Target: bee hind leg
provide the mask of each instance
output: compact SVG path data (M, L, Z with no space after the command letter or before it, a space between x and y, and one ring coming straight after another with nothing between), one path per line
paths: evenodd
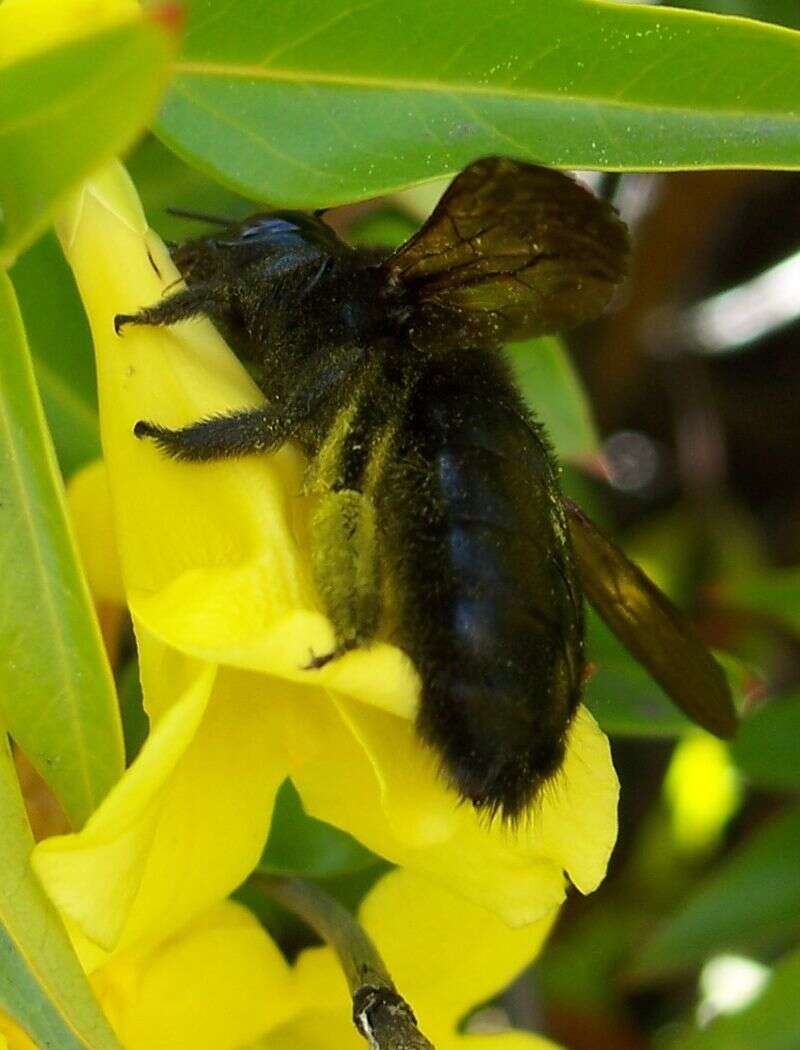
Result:
M380 614L380 601L376 538L375 510L371 502L362 493L345 489L324 494L311 520L311 550L313 575L326 612L333 624L336 640L333 652L312 656L306 670L319 668L349 650L370 643L377 631Z
M134 427L135 437L151 439L160 450L176 460L200 462L272 451L286 440L292 429L289 418L268 405L205 418L180 429L169 429L151 421L139 420Z

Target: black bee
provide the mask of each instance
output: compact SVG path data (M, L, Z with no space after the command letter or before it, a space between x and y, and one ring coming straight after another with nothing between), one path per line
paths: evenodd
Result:
M134 429L177 460L198 461L273 451L288 439L299 443L309 458L307 490L318 496L311 524L313 570L322 602L336 630L336 651L312 659L310 669L374 639L379 629L409 654L422 679L418 732L439 753L446 779L477 807L515 819L560 766L585 671L583 592L624 642L687 713L716 734L731 735L736 720L726 678L676 608L560 491L557 468L547 438L515 387L501 349L504 343L568 328L599 316L624 274L629 250L626 228L611 208L563 173L494 156L474 162L456 177L421 230L395 252L349 247L316 215L286 211L263 214L177 248L173 256L188 286L134 315L117 315L114 324L168 324L203 313L217 321L240 352L258 365L265 404L175 429L141 420Z

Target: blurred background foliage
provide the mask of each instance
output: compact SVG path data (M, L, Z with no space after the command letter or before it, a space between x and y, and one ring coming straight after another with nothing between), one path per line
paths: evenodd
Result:
M631 278L605 319L560 343L553 339L511 348L512 362L530 403L548 425L563 462L565 489L614 533L662 587L691 614L707 643L723 654L746 721L729 747L692 728L599 621L590 619L590 657L595 667L586 699L611 738L622 783L621 833L607 882L590 899L571 896L544 957L498 1001L482 1008L470 1023L484 1031L498 1011L575 1049L797 1050L800 1036L800 559L800 173L730 170L661 174L584 172L581 177L612 200L631 227L635 250ZM90 340L80 301L52 233L44 233L19 257L10 272L24 318L36 376L60 467L67 481L101 451ZM127 160L152 226L171 241L198 234L198 224L166 214L168 205L239 218L264 205L243 194L259 175L243 163L237 176L218 154L226 137L212 121L202 126L208 148L202 157L180 80L174 84L154 135L146 135ZM388 866L342 832L307 817L291 784L286 783L262 860L264 871L300 874L319 881L352 907ZM439 186L424 186L332 210L328 221L358 243L399 243L412 232L438 195ZM120 698L128 763L146 735L131 631L100 610ZM795 0L706 0L705 9L800 27ZM19 769L35 832L50 833L67 825L45 788L20 755ZM293 956L310 938L298 921L245 888L240 893ZM348 199L370 160L369 121L362 116L364 134L352 179L337 173L331 199ZM431 168L444 168L430 124L417 112L417 124ZM310 150L322 151L325 113L318 127L298 126ZM186 79L199 91L191 62L204 34L188 38ZM797 138L785 150L785 167L800 167ZM465 159L488 150L484 140L455 151ZM221 58L231 41L217 28L213 46ZM389 163L376 182L403 183ZM240 100L239 120L264 123ZM231 18L245 17L247 4L230 4ZM666 82L682 71L668 64L660 74ZM437 54L420 55L418 76ZM694 152L694 167L714 160ZM764 166L784 166L765 155Z

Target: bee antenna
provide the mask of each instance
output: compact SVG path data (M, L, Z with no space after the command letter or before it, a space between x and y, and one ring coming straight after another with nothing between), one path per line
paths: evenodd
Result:
M205 222L227 227L235 224L236 220L232 218L228 218L195 211L187 209L172 207L170 206L165 209L167 213L173 216L178 217Z

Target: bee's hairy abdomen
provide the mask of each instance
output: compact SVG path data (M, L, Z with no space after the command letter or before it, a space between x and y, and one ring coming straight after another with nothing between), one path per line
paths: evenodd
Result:
M393 471L383 490L382 511L386 535L388 573L396 609L395 641L408 652L422 676L422 693L418 726L423 737L440 753L446 778L478 807L514 820L562 763L566 731L578 702L583 665L583 617L553 465L544 440L528 417L498 353L471 350L429 363L420 376Z

